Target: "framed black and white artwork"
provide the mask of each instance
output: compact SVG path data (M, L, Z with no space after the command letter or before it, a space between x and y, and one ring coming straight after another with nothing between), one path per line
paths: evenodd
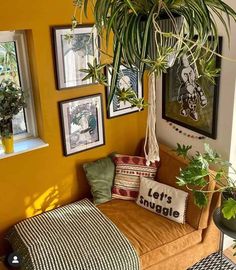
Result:
M62 135L63 140L64 154L66 156L71 155L76 153L94 148L105 144L103 114L101 94L94 95L86 96L64 101L59 102L60 113L61 117Z
M99 60L99 39L96 28L91 25L81 25L76 27L72 33L71 26L54 27L53 30L54 43L55 61L57 77L57 87L59 90L62 89L83 86L93 83L91 79L83 81L83 79L87 74L79 70L88 68L88 63L92 64L95 57Z
M117 81L117 89L123 90L124 89L132 88L139 99L143 97L143 92L141 79L139 75L138 71L133 70L121 65ZM130 103L128 102L119 101L116 95L114 95L113 99L107 111L108 117L109 118L111 118L127 114L132 113L139 111L140 110L136 107L132 107ZM108 85L109 85L110 85L112 73L112 67L107 67L106 69L106 73L108 80ZM108 86L106 90L107 102L109 95L110 91L110 87Z
M215 79L215 83L204 77L197 77L196 67L186 55L184 55L179 59L177 60L173 67L169 68L167 74L163 74L162 109L162 118L166 120L187 128L211 138L216 139L217 135L217 125L218 105L220 81L220 73ZM221 68L221 60L218 56L214 55L211 64L215 70ZM199 56L203 55L203 60L208 59L212 52L206 52L203 50ZM222 47L222 37L219 37L219 45L217 49L217 53L221 53ZM202 67L196 63L198 70L201 70ZM212 40L209 36L209 42Z

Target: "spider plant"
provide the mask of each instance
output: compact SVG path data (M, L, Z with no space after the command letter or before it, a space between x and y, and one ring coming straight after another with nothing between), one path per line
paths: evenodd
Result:
M113 71L111 81L109 103L111 102L116 91L116 83L121 64L126 66L132 69L136 67L142 76L145 70L159 74L165 71L174 64L176 59L186 53L190 62L194 63L198 62L206 65L201 70L202 72L206 71L206 77L212 81L217 74L213 70L208 70L211 66L210 62L214 54L218 44L218 35L216 19L217 17L223 25L227 35L230 39L230 19L236 20L236 12L222 0L96 0L93 7L94 11L95 24L101 36L106 33L107 46L112 32L114 36L114 48ZM77 9L81 8L87 17L88 8L91 4L89 0L74 0L73 2L76 8L72 21L72 28L76 26L80 21L76 19ZM200 56L200 51L204 48L206 53L213 52L207 58L203 60L204 56ZM169 19L169 27L163 27L162 22ZM209 44L208 38L210 35L214 37ZM197 34L197 41L192 39Z

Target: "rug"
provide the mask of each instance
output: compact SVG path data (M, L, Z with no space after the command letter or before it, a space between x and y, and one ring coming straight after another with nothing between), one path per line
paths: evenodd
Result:
M221 264L221 255L218 253L213 253L196 264L190 268L186 269L189 270L236 270L236 265L223 255L222 260L222 267Z

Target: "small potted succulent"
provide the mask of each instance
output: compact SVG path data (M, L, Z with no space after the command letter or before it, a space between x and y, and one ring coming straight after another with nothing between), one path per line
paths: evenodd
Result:
M176 150L177 154L189 160L188 165L184 168L180 170L180 174L177 178L177 183L181 186L185 186L187 189L192 191L194 195L196 205L203 207L207 205L208 201L208 196L209 192L219 192L222 194L221 215L221 220L222 224L231 230L236 232L236 171L234 167L229 162L222 159L220 155L210 148L208 144L203 145L205 149L203 153L196 152L195 156L189 156L188 151L193 147L177 144L178 146ZM211 180L212 178L216 183L216 188L214 191L210 191L203 189L210 183L207 180L207 176L211 176ZM214 168L215 173L209 168Z
M3 79L0 84L0 136L1 134L2 143L5 153L11 153L14 151L13 142L13 132L12 123L13 117L19 113L25 106L26 108L26 103L25 96L21 88L16 83L11 80L7 79Z

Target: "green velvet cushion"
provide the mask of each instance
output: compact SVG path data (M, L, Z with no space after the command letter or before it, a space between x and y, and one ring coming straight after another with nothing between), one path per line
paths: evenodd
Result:
M111 189L112 189L115 172L115 166L111 158L107 156L107 158L100 159L94 162L84 164L83 167L85 171L87 179L91 187L91 192L93 196L93 202L97 205L108 201L111 200Z

